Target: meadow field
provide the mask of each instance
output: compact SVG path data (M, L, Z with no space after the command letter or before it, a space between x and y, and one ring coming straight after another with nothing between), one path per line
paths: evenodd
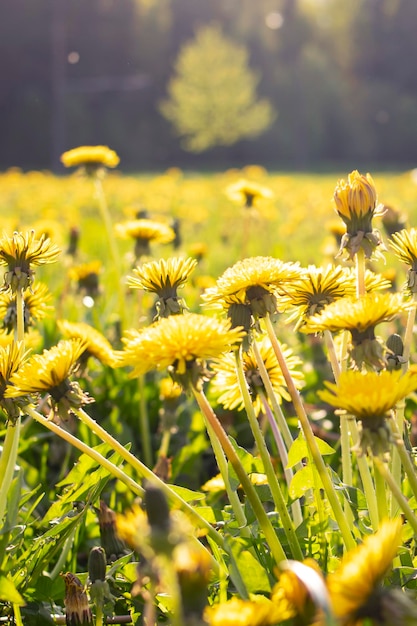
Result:
M0 261L6 274L0 297L3 327L0 333L0 438L3 443L0 461L0 624L113 624L117 623L230 626L307 625L359 626L416 624L417 534L416 414L417 358L414 336L414 276L417 269L417 174L413 172L371 172L373 184L363 178L364 191L375 189L383 210L371 209L372 229L355 249L333 199L338 180L349 175L269 172L255 164L239 170L203 174L172 169L156 174L125 175L116 171L87 176L75 171L59 177L48 172L9 170L0 174Z

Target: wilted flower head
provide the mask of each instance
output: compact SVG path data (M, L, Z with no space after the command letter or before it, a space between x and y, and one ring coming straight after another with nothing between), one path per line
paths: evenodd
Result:
M366 257L370 257L375 249L383 243L378 231L372 229L372 217L383 214L383 207L377 206L377 195L373 179L369 173L364 176L356 170L350 173L347 182L343 179L339 180L336 186L334 194L334 200L337 212L346 225L347 232L342 239L339 255L346 249L351 260L361 247L364 250Z
M93 617L90 609L87 595L84 587L78 577L71 573L66 573L62 575L65 583L65 591L64 602L66 610L66 624L69 626L86 626L89 624L93 624Z
M98 145L96 146L82 146L69 150L61 155L61 161L65 167L82 167L87 175L93 175L103 168L115 168L119 163L120 159L116 152L106 146Z
M403 399L417 388L417 373L409 369L404 375L400 370L392 371L385 370L379 373L371 372L346 371L341 374L338 383L325 382L327 389L318 392L319 397L325 402L352 415L361 422L362 432L359 450L365 453L369 447L375 455L388 452L391 441L390 433L385 420L391 417L392 412L398 402Z
M237 328L231 329L229 320L223 320L192 313L164 318L145 329L140 331L129 331L123 339L125 346L123 351L119 355L119 366L133 366L132 376L137 376L153 369L162 369L169 368L170 374L181 384L187 388L189 384L196 385L205 374L205 360L217 357L234 346L242 339L242 330Z
M375 534L367 536L361 545L350 551L344 556L338 569L333 573L329 574L327 582L334 614L340 621L341 626L360 626L365 623L381 626L395 624L399 626L416 623L416 608L413 602L407 598L403 592L383 587L382 582L389 569L401 543L402 523L400 518L389 520L384 520Z
M211 381L211 389L218 401L226 410L243 409L244 403L240 389L236 366L235 354L227 353L213 363L212 368L214 375ZM253 346L247 352L242 352L242 363L249 390L256 414L260 414L264 409L263 399L266 395ZM276 357L274 350L268 339L257 343L260 354L278 401L282 399L290 400L290 396L287 390L284 378ZM292 350L282 344L281 348L295 384L300 387L303 381L303 374L295 368L301 364L301 360L294 356Z
M194 259L177 257L166 260L152 261L135 268L133 271L134 276L128 276L127 283L129 287L143 289L157 294L159 298L157 303L158 317L166 317L172 314L182 313L185 307L183 300L178 298L177 293L177 289L185 284L189 276L196 266L198 262Z
M255 182L244 179L240 179L226 188L226 194L229 198L229 199L243 207L250 208L256 205L260 199L271 198L273 197L273 193L270 189Z
M74 371L80 357L86 349L85 343L79 339L73 340L62 340L56 345L40 354L32 355L10 379L10 384L6 391L6 397L12 398L40 393L48 393L51 397L53 407L62 418L66 419L72 408L78 408L94 400L82 391L78 383L69 381L69 377Z
M31 266L55 262L60 252L59 248L43 235L38 239L35 238L35 233L33 230L26 233L15 232L11 237L5 234L0 238L0 265L6 265L8 269L5 274L3 291L10 289L14 292L18 289L27 289L32 285L34 278L34 272Z

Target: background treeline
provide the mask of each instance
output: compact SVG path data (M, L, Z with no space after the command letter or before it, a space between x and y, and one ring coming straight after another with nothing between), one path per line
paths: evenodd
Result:
M283 168L321 168L350 163L359 168L363 162L382 167L413 165L417 160L417 0L1 0L0 11L0 169L15 166L26 168L56 168L60 152L81 144L107 143L121 155L123 170L167 168L174 165L197 168L257 163ZM278 114L270 129L254 141L242 141L228 148L215 148L197 155L185 152L169 123L160 115L159 104L164 97L176 58L183 44L191 39L198 27L217 22L225 34L249 49L251 67L261 76L257 94L270 100ZM209 65L200 71L211 71Z

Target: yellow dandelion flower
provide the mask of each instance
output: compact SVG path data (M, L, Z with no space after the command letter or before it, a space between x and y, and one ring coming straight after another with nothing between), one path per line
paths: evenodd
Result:
M197 263L196 259L175 257L167 260L161 259L158 261L149 262L137 267L133 271L134 276L127 277L127 283L129 287L143 289L157 294L159 298L157 304L158 316L165 317L171 314L175 314L182 313L186 307L184 301L178 298L177 289L184 285Z
M76 382L70 382L69 377L75 370L80 357L86 349L86 343L80 339L62 340L55 346L48 350L44 350L42 354L33 355L12 375L9 385L4 396L12 398L45 392L51 396L53 406L61 416L65 418L72 407L79 407L93 400L84 393Z
M371 420L383 417L387 417L396 404L417 388L417 374L411 370L404 373L397 371L367 372L366 374L356 371L347 371L342 373L338 383L325 382L327 389L317 392L320 398L331 405L344 410L361 420Z
M268 313L274 313L277 309L277 301L276 296L282 293L289 285L291 281L299 280L302 275L302 271L298 264L286 263L272 257L251 257L238 262L223 273L218 279L215 287L207 289L202 295L203 301L208 305L220 305L229 310L232 305L243 305L249 308L251 314L257 317L263 317Z
M6 390L12 377L22 365L27 357L28 352L22 354L21 349L21 344L17 342L12 342L5 346L0 347L0 405L10 419L16 419L20 413L18 406L14 401L9 398L5 397Z
M116 224L115 229L117 236L124 239L133 238L135 241L135 256L138 259L144 256L150 256L150 243L166 244L174 241L176 236L173 228L167 224L144 218L145 219L138 219Z
M377 247L381 245L382 241L378 231L372 229L372 217L383 214L383 207L377 206L377 194L373 179L369 173L364 176L356 170L349 174L347 183L344 179L338 180L334 194L334 200L337 212L346 225L347 233L343 236L339 255L346 249L352 259L361 247L364 251L366 256L370 257Z
M108 168L113 168L117 166L120 161L119 157L115 151L106 146L100 145L94 146L81 146L65 152L61 155L61 161L65 167L85 167L87 171L105 167Z
M149 540L150 532L151 532L149 523L145 512L138 504L134 504L131 509L127 510L122 514L115 514L115 527L118 537L130 547L136 550L140 550Z
M290 611L297 616L296 623L307 624L320 624L321 622L318 618L319 608L315 605L312 597L310 591L314 590L317 600L322 606L328 604L329 600L322 573L318 565L314 559L309 558L301 563L295 562L288 569L284 569L280 572L278 581L272 590L271 597L272 602L278 604L283 602L287 603ZM308 582L308 587L303 581Z
M406 229L396 232L392 235L392 239L389 243L398 259L409 267L407 286L408 290L412 293L417 292L417 229L413 228L406 230Z
M33 230L26 233L15 232L11 237L4 233L0 240L0 265L4 265L8 266L8 270L5 275L3 290L10 289L15 292L18 288L25 289L29 288L33 282L34 273L30 266L55 262L60 252L59 248L42 235L39 239L35 239L35 233Z
M311 316L302 330L306 332L322 332L326 329L335 332L346 329L355 332L362 333L382 322L389 322L399 315L407 312L415 306L411 303L403 301L401 294L381 294L377 292L371 292L360 298L350 297L340 299L329 305L319 314Z
M241 179L225 188L226 194L230 200L238 204L247 208L250 208L254 206L262 199L272 198L273 194L272 190L255 182L244 179Z
M350 415L361 421L362 430L358 451L366 453L369 448L376 455L388 452L390 447L391 437L386 421L390 416L397 403L403 399L417 388L417 373L409 369L404 375L400 370L389 371L385 370L379 373L375 372L364 373L356 371L348 371L342 373L337 384L329 382L325 382L327 389L317 392L320 398L329 404L345 411Z
M25 290L23 294L24 304L24 320L25 332L36 322L45 318L49 312L53 311L53 307L47 303L51 301L52 296L45 284L37 282L29 289ZM3 321L3 327L9 332L14 332L17 322L16 295L9 291L0 293L0 317Z
M236 362L234 354L226 354L213 362L212 369L215 375L211 380L211 389L219 404L228 410L244 410L244 402L240 390L236 367ZM258 415L264 411L263 397L267 397L259 371L254 351L252 347L242 354L243 367L255 412ZM272 386L279 402L284 398L289 401L290 396L286 388L285 381L273 348L268 339L256 343L266 369ZM300 388L303 382L303 373L296 369L301 364L301 360L293 354L292 350L283 344L280 345L296 386Z
M68 275L71 281L77 282L78 292L83 293L83 292L94 299L98 296L100 291L99 280L99 276L101 272L102 265L100 261L94 259L94 261L72 266L68 271Z
M391 321L398 316L411 310L415 305L411 302L403 301L401 294L383 293L383 294L373 291L360 298L350 297L340 299L328 305L320 314L311 316L301 328L302 333L316 333L326 331L337 332L343 330L350 331L353 347L350 351L351 356L359 368L363 362L380 369L383 365L383 350L375 336L375 328L378 324Z
M66 338L73 339L80 339L83 343L85 347L85 351L80 355L79 359L83 362L87 360L89 356L93 356L102 363L109 366L113 366L114 362L114 351L109 341L98 331L93 327L85 323L74 323L64 320L58 320L58 326L60 331Z
M397 553L401 540L402 528L400 518L390 520L384 520L376 533L365 538L362 544L355 549L350 551L343 557L340 567L333 573L329 574L327 582L334 614L339 619L342 626L360 626L368 618L372 623L383 624L400 623L387 620L382 615L383 596L389 595L389 589L382 590L381 584Z
M229 321L207 317L199 314L188 313L183 315L164 318L142 331L130 331L123 339L125 346L119 357L119 366L133 366L132 376L137 376L153 369L160 369L170 368L170 374L182 377L186 374L186 380L190 380L192 384L196 384L204 371L204 363L206 359L215 358L238 343L242 337L241 329L231 329ZM182 383L186 382L181 378L178 382Z
M291 284L279 302L284 306L289 305L296 308L287 321L290 322L296 320L296 330L305 323L310 316L320 313L327 305L338 299L355 293L355 277L349 270L340 266L335 266L329 265L323 268L310 265L303 274L303 279L296 283Z
M273 602L264 596L252 596L250 600L242 600L236 597L220 604L216 604L206 608L204 615L206 622L211 626L272 626L280 623L292 617L294 613L285 601L281 601L278 603Z

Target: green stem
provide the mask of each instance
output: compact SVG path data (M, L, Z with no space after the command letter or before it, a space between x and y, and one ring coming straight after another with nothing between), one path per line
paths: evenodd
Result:
M356 261L356 294L358 298L362 297L366 293L365 284L365 268L366 270L365 261L365 255L364 251L361 247L357 252L355 257Z
M376 497L378 510L379 520L382 520L388 518L388 511L387 496L385 482L384 478L381 473L379 465L376 461L378 457L373 457L374 473L374 478Z
M115 451L143 478L152 482L161 489L171 503L178 505L199 527L205 528L212 539L223 548L224 541L220 534L201 516L167 484L160 479L143 463L132 454L94 420L82 409L74 409L73 411L103 442L108 443L111 448Z
M163 431L160 446L157 454L158 458L162 458L160 457L166 458L168 455L169 447L171 439L171 432L169 428L164 430Z
M376 490L367 461L367 457L364 455L359 455L356 459L368 508L369 515L372 527L375 533L379 526L379 518L376 494ZM350 423L350 431L352 438L353 446L356 448L359 442L359 434L356 419L346 416L342 418Z
M278 341L269 315L264 318L269 338L274 349L297 415L313 460L319 475L334 515L339 527L346 549L353 549L356 545L354 538L345 513L340 503L328 470L324 462L319 449L301 398L289 371L285 359Z
M245 377L240 353L237 349L235 352L237 373L240 390L244 401L246 412L258 451L261 457L275 506L283 526L290 548L293 558L299 560L303 560L303 554L297 538L293 521L289 514L283 494L276 476L275 472L268 449L257 419L249 393Z
M104 223L112 259L112 264L117 287L119 310L119 314L122 325L122 328L125 317L125 304L124 291L122 281L122 271L120 257L115 238L113 226L110 214L101 179L97 176L94 176L94 181L97 200L102 219Z
M20 608L21 607L17 604L13 604L13 608L14 616L15 626L24 626L22 619Z
M100 604L96 604L96 626L103 626L103 609L101 605Z
M273 557L276 563L286 560L286 556L276 533L257 493L240 461L240 460L227 435L217 417L214 413L204 394L193 387L192 390L200 409L212 426L215 433L226 455L238 477L255 515L268 543Z
M404 469L415 498L417 499L417 477L415 465L408 451L405 447L403 438L399 430L395 419L388 421L392 431L396 449L400 457ZM395 475L394 478L396 480Z
M412 308L408 313L403 342L403 354L402 354L404 361L401 368L404 374L408 369L411 349L414 331L414 327L416 315L416 308ZM392 455L391 466L391 472L398 485L401 484L402 465L400 456L397 447L394 447ZM403 437L404 428L405 400L398 403L395 417L398 431ZM391 504L391 515L394 515L398 509L398 505L395 499L392 499ZM413 301L415 301L416 296L413 292Z
M403 494L395 479L384 462L380 458L376 457L374 459L374 465L381 478L389 487L405 516L413 529L415 534L417 533L417 518L409 505L407 500Z
M139 424L144 462L150 469L153 465L153 456L148 414L145 391L145 379L144 375L138 376L138 382L140 397Z
M226 491L236 519L239 525L241 534L247 537L250 537L250 532L247 526L247 521L244 513L242 504L236 491L232 487L230 483L229 476L228 466L226 457L210 421L207 418L206 414L203 413L204 420L216 460L217 464L225 485Z
M0 525L6 510L8 493L12 482L16 463L19 440L19 433L21 421L20 416L14 421L8 419L5 437L0 462L0 478L1 482L0 487Z

